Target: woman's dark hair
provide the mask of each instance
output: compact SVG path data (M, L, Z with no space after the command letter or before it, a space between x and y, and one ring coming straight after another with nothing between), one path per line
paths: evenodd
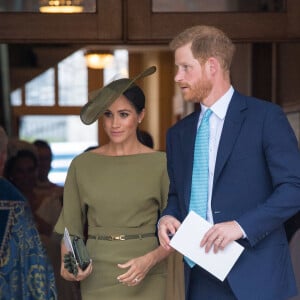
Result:
M133 85L123 93L123 94L135 108L138 114L140 114L145 107L145 97L144 93L140 87L136 85Z
M143 144L151 148L154 148L154 144L152 136L147 132L143 130L138 130L137 133L138 140Z
M136 85L133 85L123 93L123 94L134 107L138 115L142 112L145 107L145 97L144 93L140 87ZM153 140L150 134L137 128L137 137L140 142L145 145L149 147L153 148Z

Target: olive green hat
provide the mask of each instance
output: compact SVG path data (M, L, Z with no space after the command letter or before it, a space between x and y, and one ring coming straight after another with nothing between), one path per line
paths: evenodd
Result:
M87 125L91 124L97 120L114 101L128 89L133 86L135 81L141 78L148 76L152 74L156 71L156 66L151 66L133 78L132 79L124 78L113 81L100 89L94 91L89 94L89 100L82 108L80 113L80 117L82 122Z

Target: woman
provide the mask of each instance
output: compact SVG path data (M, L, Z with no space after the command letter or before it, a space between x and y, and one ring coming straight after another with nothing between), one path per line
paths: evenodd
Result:
M109 138L108 143L96 149L84 153L78 156L73 160L69 169L65 185L63 210L55 229L59 233L63 233L66 226L71 235L84 237L84 225L87 217L88 227L87 249L93 261L85 271L79 270L77 277L67 271L62 260L61 274L65 279L81 281L82 299L142 299L161 300L165 299L166 275L165 259L170 253L160 247L155 233L157 220L160 212L166 205L168 187L169 183L166 168L165 153L157 152L141 143L137 137L138 124L143 120L145 113L145 100L144 93L133 81L156 72L153 66L132 80L128 79L117 80L95 93L94 98L85 105L81 112L81 119L86 124L90 124L103 114L103 124L105 131ZM68 251L62 242L62 259Z

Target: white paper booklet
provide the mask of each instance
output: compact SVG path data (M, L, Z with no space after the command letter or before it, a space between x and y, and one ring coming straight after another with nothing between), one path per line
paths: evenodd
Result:
M220 250L216 253L213 252L213 246L208 253L205 253L205 247L201 248L200 246L200 242L207 231L212 225L192 210L187 216L171 240L170 245L179 252L190 259L222 281L224 280L235 263L245 248L235 241L226 246L225 250Z
M76 258L73 248L71 239L67 228L65 226L63 241L64 239L64 243L68 251L69 251L73 254L74 258Z

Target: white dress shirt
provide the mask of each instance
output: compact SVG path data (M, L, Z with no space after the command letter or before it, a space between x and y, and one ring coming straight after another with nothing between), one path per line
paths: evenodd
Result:
M215 166L218 148L223 127L225 118L229 104L231 100L234 90L232 86L230 86L229 90L209 108L213 111L209 121L210 127L209 150L209 173L208 202L207 217L207 221L213 224L214 222L211 207L211 202L213 183ZM201 112L199 118L198 124L198 128L199 128L201 121L205 112L208 108L201 104Z

